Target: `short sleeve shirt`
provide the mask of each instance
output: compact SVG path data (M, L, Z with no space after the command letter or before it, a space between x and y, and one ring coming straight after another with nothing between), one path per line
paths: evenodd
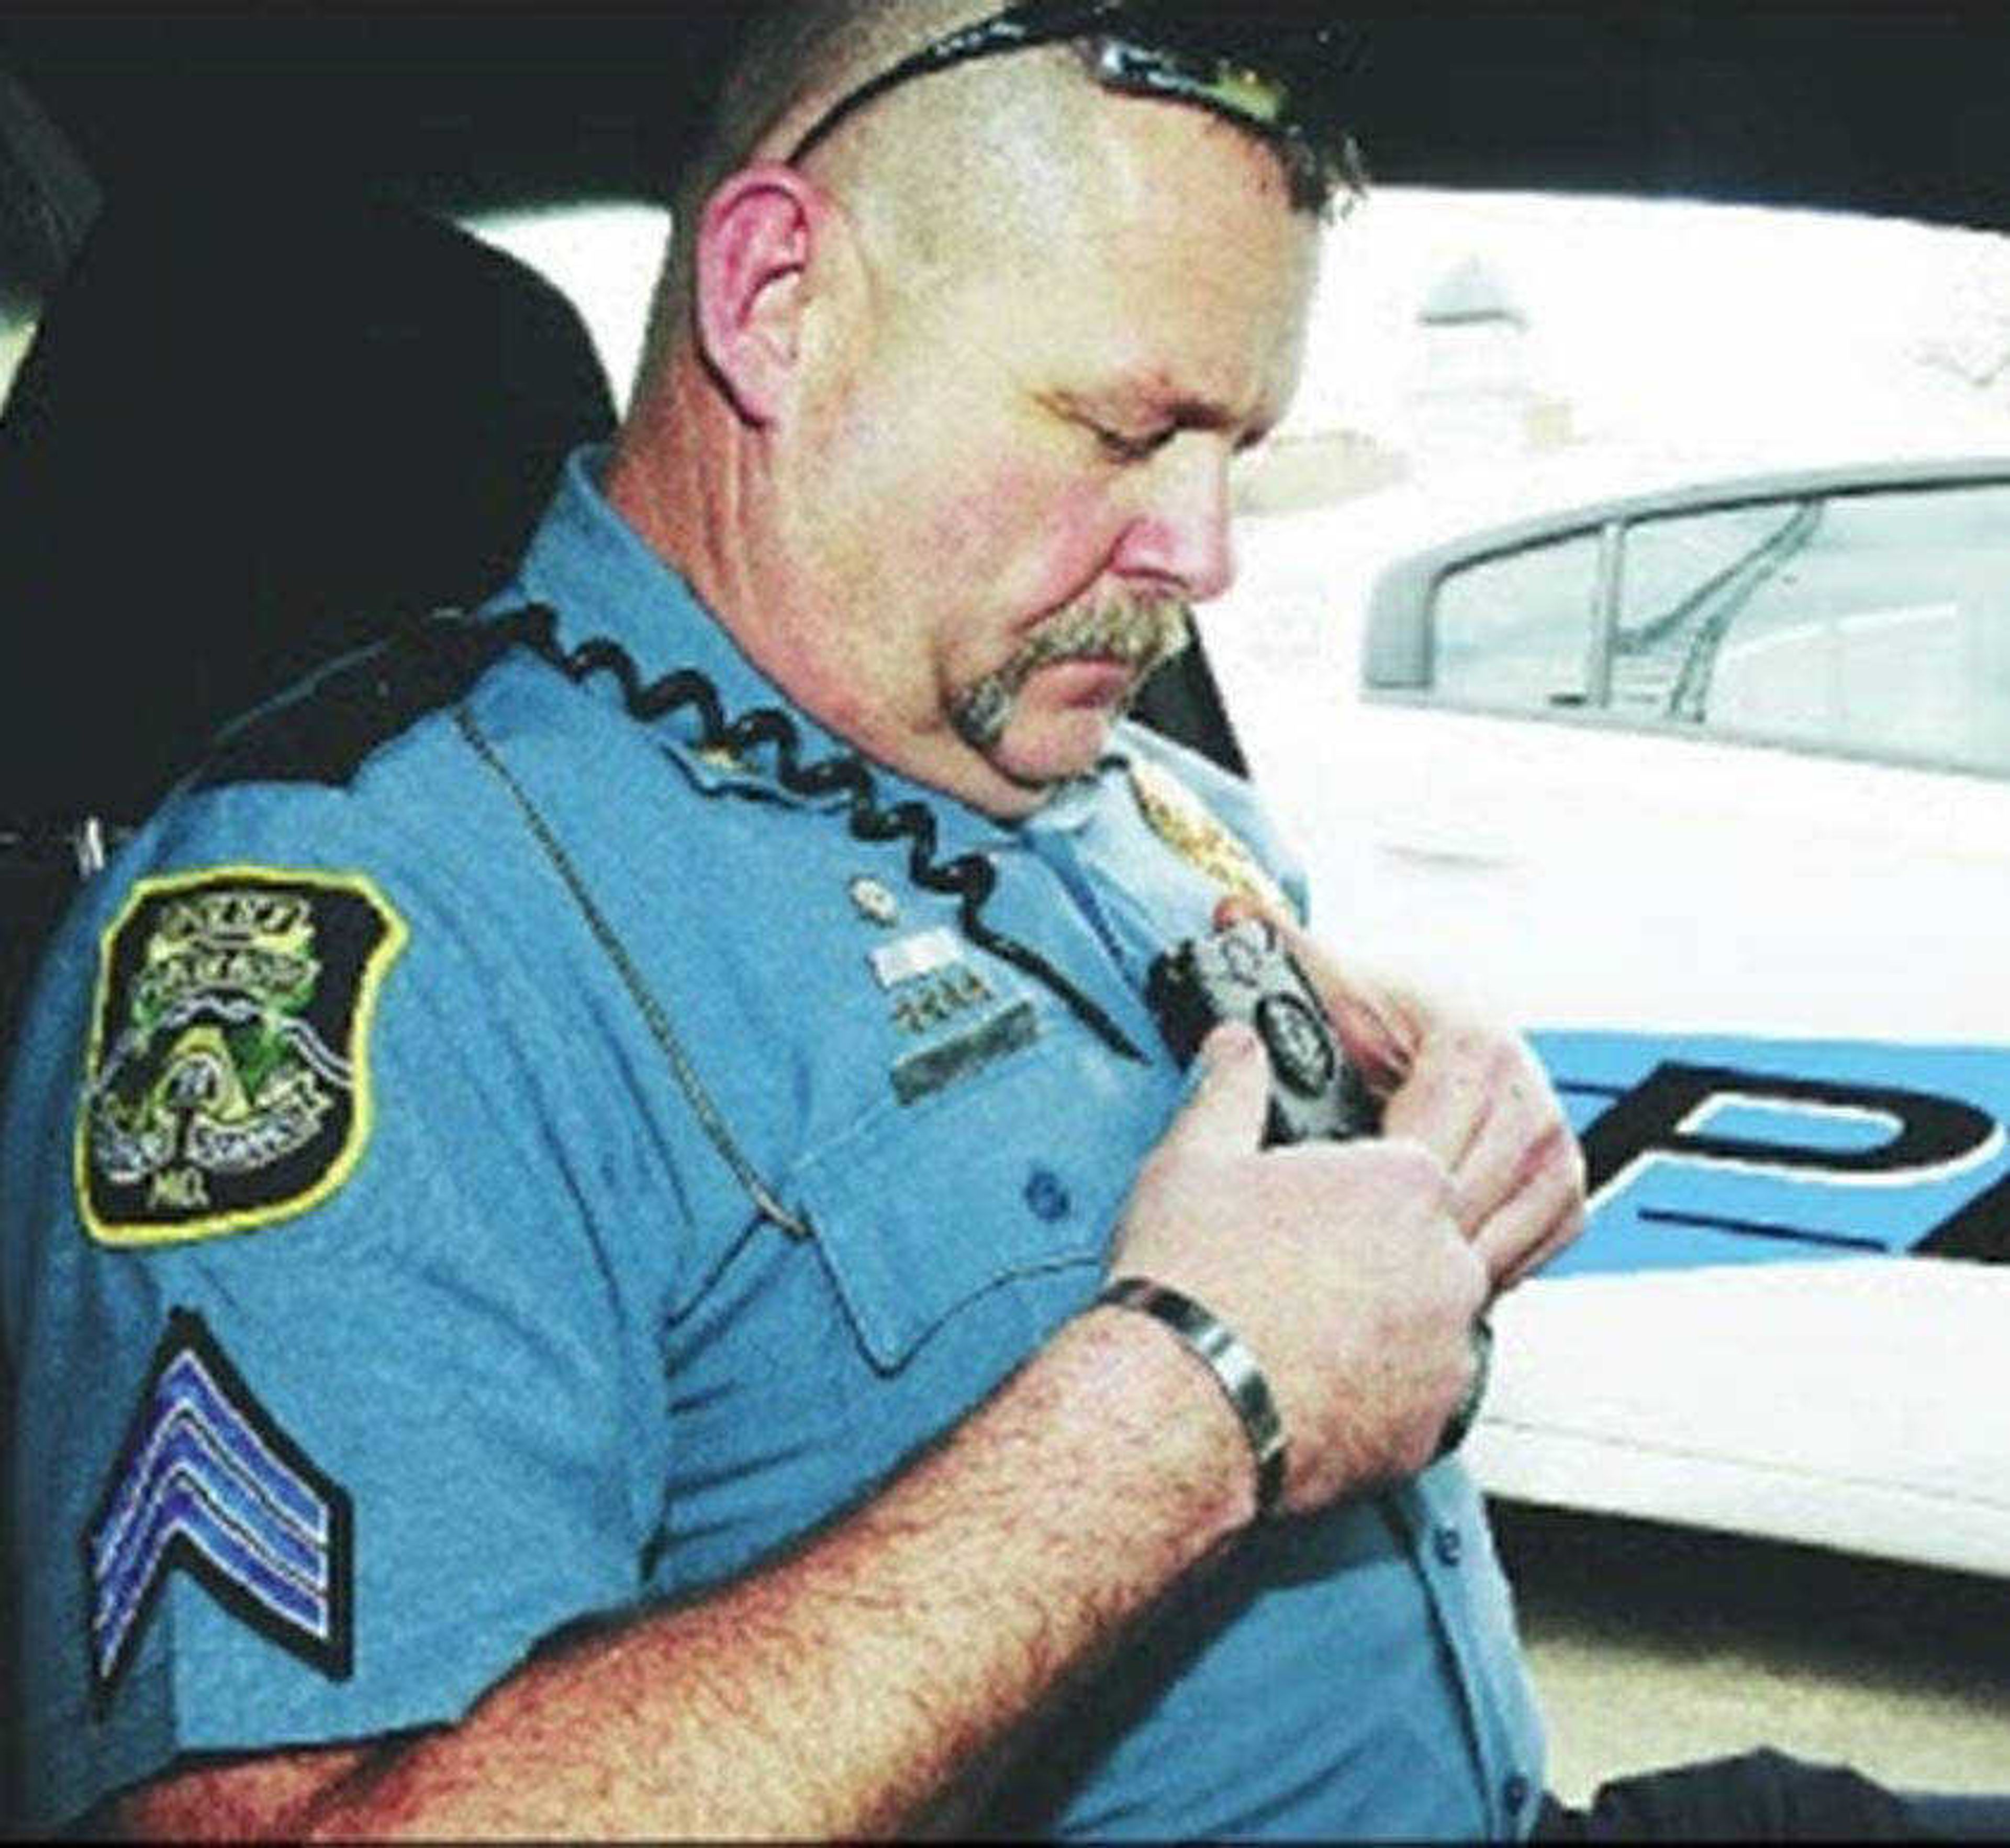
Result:
M575 456L510 596L557 613L546 649L513 647L331 771L267 767L183 787L86 891L44 967L0 1128L0 1304L19 1381L13 1485L30 1823L48 1826L196 1751L257 1752L452 1722L558 1628L726 1583L885 1482L1092 1300L1131 1181L1188 1088L1143 997L1152 959L1209 926L1221 867L1163 821L1169 786L1290 893L1297 879L1246 788L1166 742L1121 727L1103 765L1025 823L1006 824L858 759L784 698L603 500L593 451ZM1061 1835L1514 1836L1532 1825L1543 1750L1502 1578L1472 1483L1452 1459L1387 1494L1264 1528L1189 1583L1056 1717L1001 1797L998 1825Z

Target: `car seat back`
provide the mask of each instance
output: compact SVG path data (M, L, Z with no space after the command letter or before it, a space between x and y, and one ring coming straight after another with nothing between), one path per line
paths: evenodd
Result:
M289 197L283 215L183 181L171 190L123 190L110 198L44 315L0 421L0 1052L10 1043L12 1008L53 915L105 840L144 818L218 728L331 656L377 638L403 615L481 598L512 569L570 447L612 430L615 405L585 326L568 300L535 272L451 225L404 208L324 196Z

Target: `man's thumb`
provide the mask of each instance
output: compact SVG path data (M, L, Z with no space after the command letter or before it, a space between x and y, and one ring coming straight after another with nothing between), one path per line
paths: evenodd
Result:
M1260 1039L1250 1026L1238 1022L1224 1022L1214 1028L1200 1045L1198 1057L1203 1073L1170 1135L1188 1146L1213 1143L1238 1153L1251 1152L1259 1145L1270 1096L1270 1066Z

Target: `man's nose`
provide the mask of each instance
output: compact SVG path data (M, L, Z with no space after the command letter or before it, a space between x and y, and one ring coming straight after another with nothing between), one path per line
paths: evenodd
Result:
M1188 431L1179 433L1158 453L1142 478L1142 492L1136 512L1121 536L1113 562L1119 572L1128 577L1157 580L1186 599L1198 602L1223 594L1232 581L1234 566L1230 530L1229 446L1213 432Z

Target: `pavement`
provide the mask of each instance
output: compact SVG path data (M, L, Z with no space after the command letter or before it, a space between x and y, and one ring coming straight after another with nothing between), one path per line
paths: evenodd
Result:
M1504 1502L1494 1505L1497 1541L1516 1592L1529 1660L1550 1729L1550 1786L1564 1800L1582 1803L1603 1778L1772 1746L1820 1762L1845 1763L1896 1788L2010 1793L2010 1582L1649 1523L1577 1515Z

